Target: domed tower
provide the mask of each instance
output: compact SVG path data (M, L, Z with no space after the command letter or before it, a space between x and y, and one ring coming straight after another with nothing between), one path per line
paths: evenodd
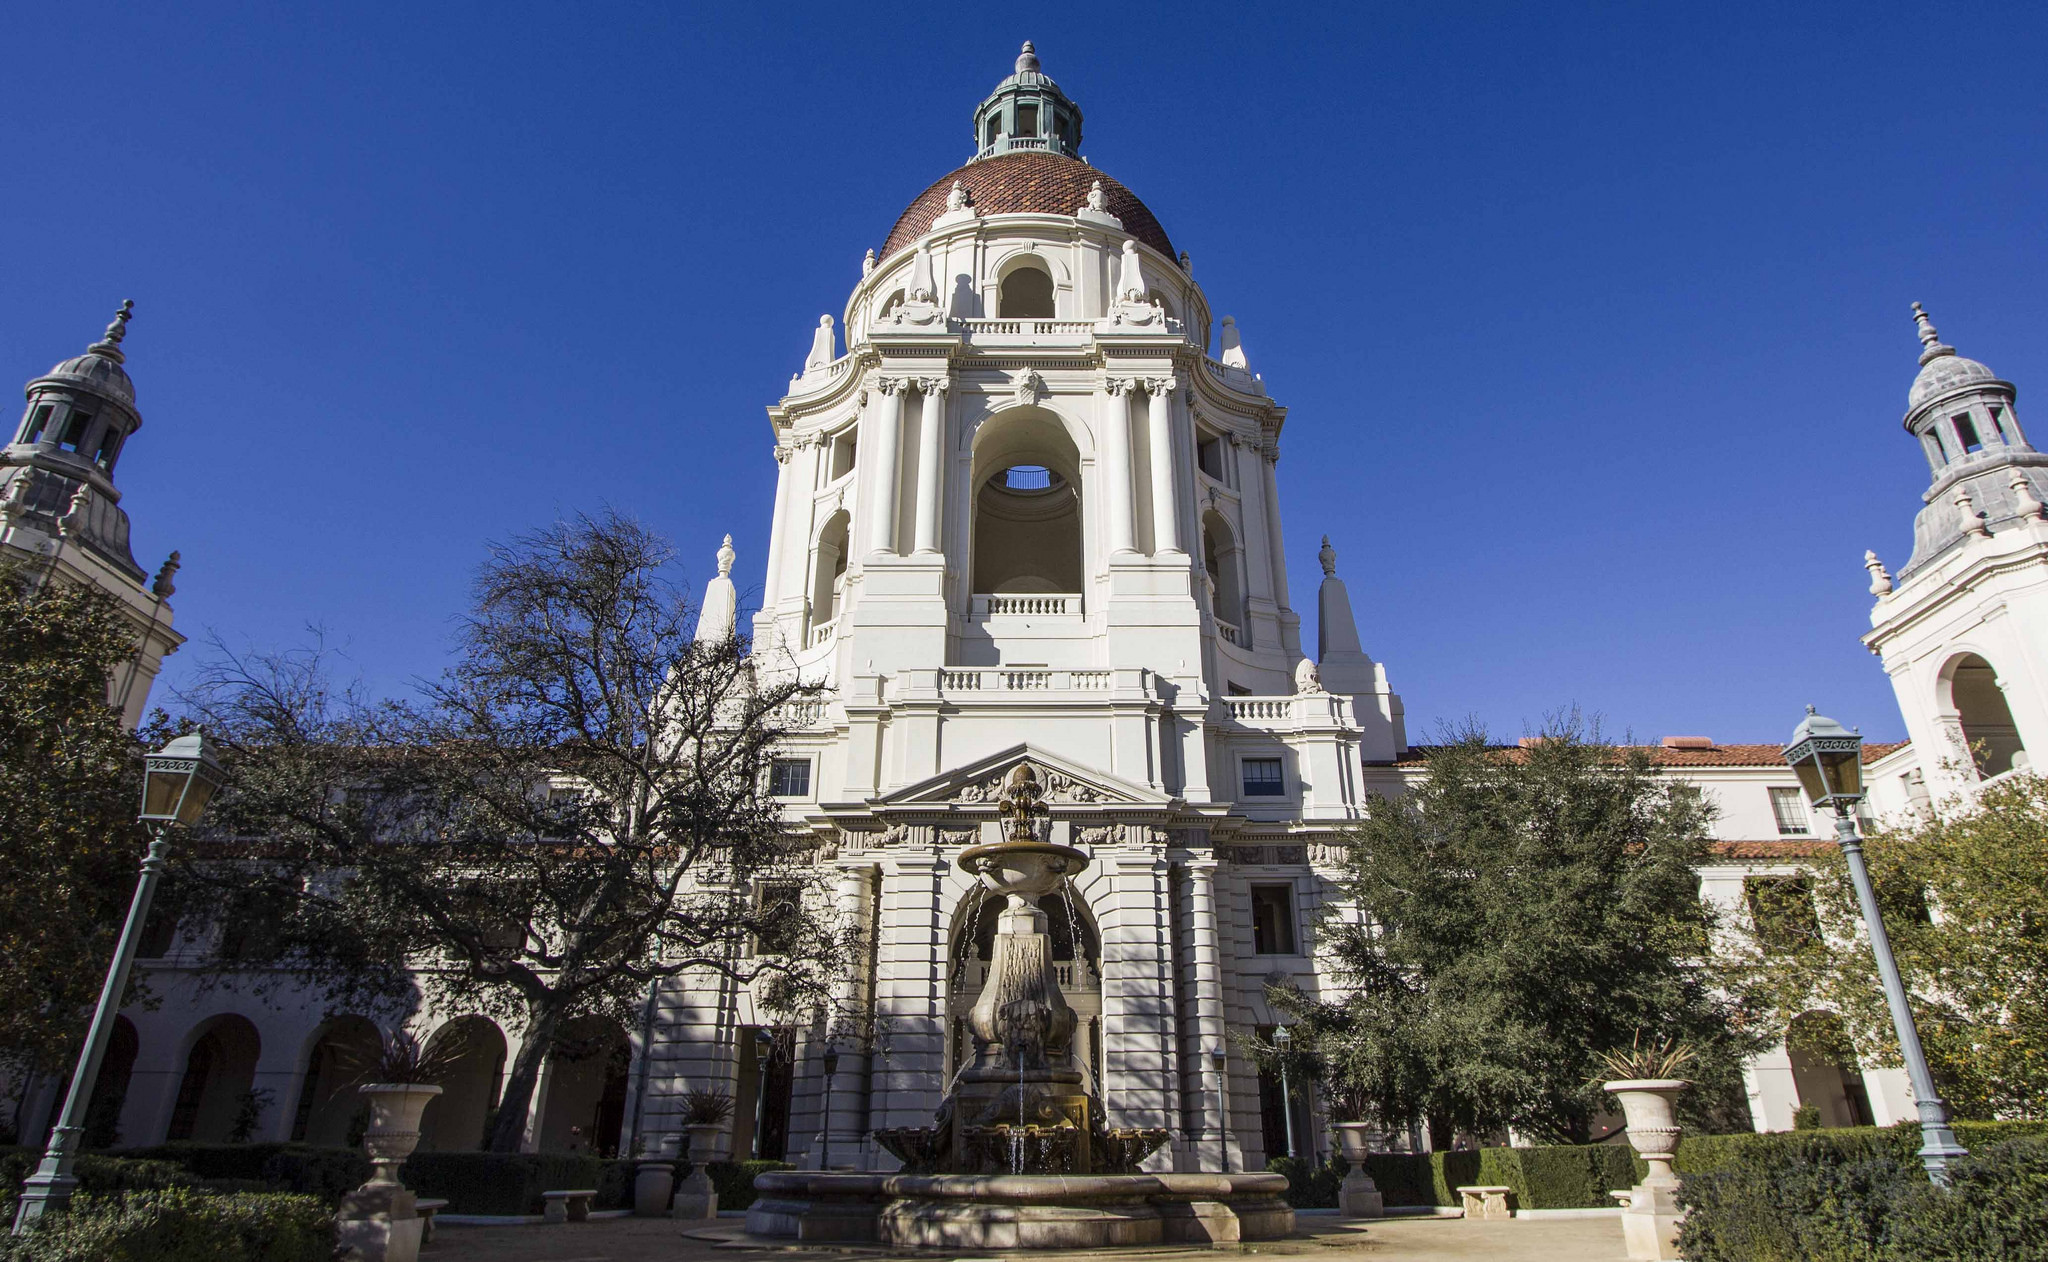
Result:
M175 552L152 580L129 550L130 524L113 477L127 443L142 424L122 347L134 304L125 301L99 341L26 384L27 405L8 445L0 451L0 549L29 560L34 582L71 581L90 583L120 598L137 624L139 648L135 660L112 681L110 695L132 725L139 720L162 659L184 641L172 628L169 601L179 560Z
M1915 519L1913 552L1894 578L1873 553L1865 555L1876 603L1865 643L1880 656L1891 678L1926 780L1937 796L2029 764L2029 750L2048 746L2048 516L2048 455L2034 450L2016 418L2014 386L1942 342L1928 314L1915 302L1912 311L1921 343L1920 370L1910 388L1904 425L1919 441L1933 477Z
M790 820L836 846L843 915L878 930L873 1002L894 1031L888 1073L869 1078L856 1055L840 1059L829 1152L858 1153L871 1129L926 1125L959 1059L980 976L968 963L976 887L956 863L995 823L995 794L1024 762L1045 788L1048 835L1093 857L1068 906L1043 909L1079 943L1059 986L1080 1020L1073 1048L1117 1125L1173 1128L1178 1169L1256 1170L1259 1092L1242 1063L1225 1071L1227 1025L1271 1023L1259 1004L1276 969L1313 975L1294 928L1316 897L1308 845L1363 814L1367 763L1390 766L1404 747L1400 702L1361 645L1331 550L1318 603L1321 661L1305 660L1288 589L1275 470L1286 413L1254 372L1234 323L1219 321L1159 219L1131 188L1080 157L1081 113L1029 48L975 111L969 160L918 192L866 259L845 304L805 332L803 366L769 412L779 470L753 650L763 669L796 671L827 686L823 702L794 713L775 777ZM1257 885L1224 865L1226 854L1263 866Z

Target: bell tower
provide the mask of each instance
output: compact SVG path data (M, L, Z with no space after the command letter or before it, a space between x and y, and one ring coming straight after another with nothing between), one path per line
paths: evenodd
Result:
M139 721L163 657L174 651L185 639L172 629L169 601L180 558L174 551L152 580L129 551L130 523L113 476L127 444L142 423L122 349L134 304L125 301L98 341L26 384L27 405L7 445L0 449L0 553L28 562L36 585L66 580L92 585L121 599L138 631L136 656L110 683L110 697L131 727Z
M1931 481L1915 519L1913 552L1894 578L1873 551L1865 556L1875 603L1865 644L1880 657L1893 685L1930 791L1938 798L2030 764L2033 751L2048 748L2048 506L2048 455L2033 449L2015 413L2016 387L1942 342L1927 312L1915 302L1914 319L1922 348L1903 423L1930 465Z

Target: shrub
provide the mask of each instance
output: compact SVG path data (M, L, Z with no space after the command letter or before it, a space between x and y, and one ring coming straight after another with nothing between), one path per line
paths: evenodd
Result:
M1349 1168L1338 1160L1319 1166L1309 1159L1296 1157L1276 1157L1267 1163L1268 1172L1285 1174L1288 1180L1288 1188L1284 1195L1288 1203L1295 1208L1334 1208L1338 1202L1338 1188Z
M372 1168L366 1156L358 1149L322 1147L298 1143L212 1144L181 1142L128 1150L127 1156L175 1164L197 1178L208 1181L235 1180L261 1185L262 1189L315 1196L331 1206L371 1176Z
M1436 1204L1433 1194L1430 1154L1394 1153L1373 1153L1366 1158L1366 1170L1388 1206L1422 1206ZM1340 1156L1335 1163L1348 1173L1348 1165Z
M278 1194L217 1195L186 1188L137 1189L120 1195L79 1195L67 1212L42 1218L36 1229L23 1236L0 1236L0 1262L329 1262L336 1244L331 1211L313 1198Z
M2032 1135L1993 1143L1955 1165L1953 1190L1935 1189L1905 1140L1905 1128L1864 1128L1864 1135L1812 1132L1763 1137L1736 1152L1722 1169L1686 1176L1679 1197L1688 1210L1679 1239L1681 1254L1695 1262L1835 1262L1839 1259L1870 1259L1874 1262L1959 1262L1998 1258L2002 1262L2048 1262L2048 1140Z
M723 1161L708 1163L707 1173L718 1196L720 1210L736 1210L750 1207L756 1196L754 1177L761 1173L795 1168L790 1163L770 1160L749 1160L740 1162Z
M1637 1183L1635 1153L1625 1145L1606 1144L1580 1146L1563 1145L1482 1150L1478 1182L1512 1187L1518 1207L1531 1209L1608 1208L1615 1204L1608 1193Z
M75 1158L72 1174L80 1181L78 1191L83 1194L112 1195L131 1191L192 1187L198 1181L178 1165L170 1162L113 1158L96 1154L87 1154ZM23 1182L39 1164L41 1153L34 1150L16 1149L0 1154L0 1215L11 1221L16 1200Z

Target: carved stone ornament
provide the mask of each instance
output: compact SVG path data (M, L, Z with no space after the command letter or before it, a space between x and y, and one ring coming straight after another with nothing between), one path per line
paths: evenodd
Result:
M969 204L969 196L962 182L956 180L947 194L945 205L948 212L954 212L962 209Z
M1049 392L1042 376L1034 369L1028 367L1011 372L1010 387L1014 407L1028 407L1037 405Z
M1294 674L1294 686L1297 695L1321 694L1326 691L1320 677L1319 667L1315 661L1305 657L1297 663Z
M1102 793L1092 786L1056 770L1034 768L1035 781L1045 802L1094 804L1107 800ZM955 791L952 801L967 804L983 803L1001 800L1009 773L996 773L964 785Z
M1103 387L1106 393L1113 397L1124 397L1133 392L1139 385L1138 379L1125 377L1110 377L1105 379Z

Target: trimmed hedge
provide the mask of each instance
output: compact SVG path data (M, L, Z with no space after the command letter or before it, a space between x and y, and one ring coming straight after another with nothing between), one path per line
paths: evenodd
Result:
M338 1204L342 1197L371 1178L372 1166L360 1149L325 1147L296 1143L208 1144L181 1142L125 1150L122 1156L155 1161L173 1162L200 1179L260 1185L260 1189L313 1196L330 1205Z
M137 1189L120 1195L79 1195L65 1213L46 1216L25 1236L0 1236L0 1262L328 1262L337 1246L331 1210L312 1197L279 1194L219 1195L188 1188Z
M183 1168L171 1162L114 1158L97 1154L86 1154L75 1157L72 1173L79 1181L78 1193L108 1196L134 1191L194 1187L198 1180ZM17 1197L24 1181L38 1166L41 1156L40 1150L17 1148L0 1152L0 1215L11 1222Z
M517 1154L447 1151L414 1153L400 1170L401 1181L418 1195L449 1200L446 1212L460 1214L513 1215L541 1213L543 1206L542 1193L549 1190L587 1188L606 1190L606 1166L615 1164L593 1156L565 1154ZM630 1191L629 1175L624 1186Z
M1809 1131L1728 1153L1723 1169L1685 1176L1679 1197L1688 1210L1679 1239L1681 1255L1696 1262L1830 1262L1851 1258L1882 1262L2048 1262L2048 1138L2032 1135L1986 1144L1952 1167L1953 1187L1934 1188L1916 1157L1902 1152L1889 1131L1832 1142L1802 1142L1822 1132Z
M770 1160L748 1160L740 1162L723 1161L708 1163L707 1172L717 1195L720 1210L736 1210L748 1208L756 1198L754 1179L756 1175L767 1172L794 1169L792 1163ZM679 1167L679 1175L687 1171Z

